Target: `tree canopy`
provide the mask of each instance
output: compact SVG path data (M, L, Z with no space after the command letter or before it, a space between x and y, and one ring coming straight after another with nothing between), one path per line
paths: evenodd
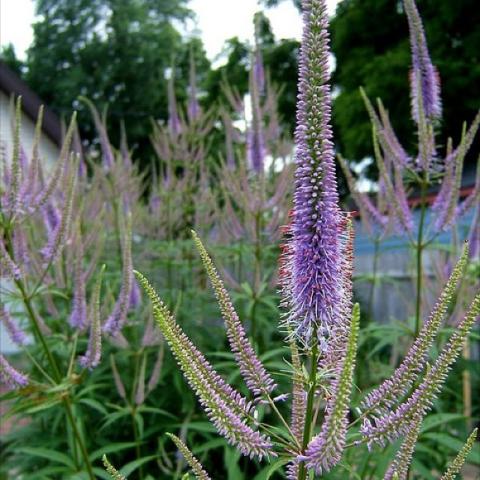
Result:
M193 14L187 9L187 0L147 0L131 2L120 0L37 0L36 12L41 18L34 25L34 41L28 51L25 79L34 90L58 113L66 117L76 108L79 112L83 136L93 137L89 111L78 100L79 95L87 97L100 109L108 105L108 125L114 139L118 134L120 120L124 120L130 143L137 148L140 157L148 156L150 150L149 139L151 118L165 118L167 110L167 83L166 74L172 65L183 72L176 75L178 92L185 92L188 81L189 55L192 50L198 72L201 77L210 67L201 42L197 39L184 39L175 26Z

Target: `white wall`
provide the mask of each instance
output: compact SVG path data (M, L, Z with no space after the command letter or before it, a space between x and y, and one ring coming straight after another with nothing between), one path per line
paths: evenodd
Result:
M11 161L13 142L13 136L12 125L14 125L14 112L12 112L10 97L0 90L0 145L4 145L7 163ZM34 140L35 124L27 115L22 114L21 131L20 140L28 158L30 159ZM44 133L40 140L39 150L41 159L47 167L51 166L57 161L59 154L59 148ZM11 353L18 351L18 347L11 342L2 324L0 324L0 353ZM2 280L4 288L6 286L6 282ZM10 305L6 308L11 308L14 306Z
M5 149L7 162L9 163L12 155L13 137L12 125L14 124L14 112L12 112L10 97L0 90L0 145ZM34 140L35 124L27 115L22 114L21 131L21 143L26 153L28 158L30 158ZM44 133L41 137L39 148L41 158L47 167L52 164L57 160L59 153L59 148Z

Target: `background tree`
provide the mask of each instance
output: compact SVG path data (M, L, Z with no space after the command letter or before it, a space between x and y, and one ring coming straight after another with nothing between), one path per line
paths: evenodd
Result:
M332 49L336 62L333 80L337 93L333 107L334 125L337 148L348 158L356 162L372 154L371 129L370 122L359 93L359 87L363 86L372 99L380 97L390 113L392 122L403 142L413 147L415 143L414 126L410 118L410 105L408 76L411 62L409 49L407 21L400 0L342 0L338 5L331 23ZM427 40L433 61L439 70L442 81L442 98L444 106L444 117L439 130L439 139L446 140L446 136L452 136L458 143L463 121L471 122L480 106L480 66L479 55L480 35L480 11L477 0L416 0L426 29ZM479 148L477 143L468 159L472 169ZM284 0L264 0L264 4L269 7L277 5ZM301 2L293 0L298 8Z
M178 92L185 91L188 80L188 56L192 48L200 77L210 67L200 40L184 40L174 25L176 21L184 22L191 14L185 0L144 0L140 2L126 2L122 0L37 0L36 13L42 18L34 24L34 41L28 52L25 80L56 112L67 118L75 107L79 112L82 134L88 138L93 138L93 129L89 111L76 99L80 95L88 97L101 109L108 105L108 127L114 142L118 139L120 119L124 120L130 143L137 151L137 157L146 163L150 161L151 148L149 140L151 118L166 118L167 98L166 72L174 63L183 73L176 75Z

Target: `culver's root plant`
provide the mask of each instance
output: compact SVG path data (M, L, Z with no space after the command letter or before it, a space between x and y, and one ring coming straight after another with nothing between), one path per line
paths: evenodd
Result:
M228 340L248 393L244 395L227 383L193 343L143 275L135 273L151 301L155 320L187 381L217 432L240 452L254 461L268 462L265 479L284 466L287 478L296 480L333 475L332 478L363 478L364 468L350 461L350 453L366 446L374 453L365 462L380 460L382 449L394 443L397 452L381 474L386 479L407 479L421 427L480 313L480 292L474 295L465 314L433 362L429 363L428 356L453 303L458 284L464 273L470 255L467 243L429 317L418 329L418 334L403 360L391 376L375 389L367 393L359 404L352 404L360 312L359 305L352 302L353 238L354 234L351 217L339 208L330 120L331 108L328 61L329 49L328 24L325 0L303 0L304 29L300 57L296 139L296 164L293 218L281 265L284 315L280 322L291 354L288 362L292 385L292 392L279 391L275 377L278 372L269 372L262 363L248 338L213 262L197 235L192 234L223 316ZM432 148L433 131L431 121L439 116L438 91L434 69L429 64L413 1L405 0L405 8L413 25L414 64L414 116L431 141L421 145L423 149ZM171 434L172 439L190 466L196 478L207 479L211 477L182 440ZM455 478L473 445L476 434L474 430L442 478ZM423 176L430 172L431 158L425 151L418 161ZM123 478L110 464L106 463L114 478ZM284 414L290 404L290 415Z

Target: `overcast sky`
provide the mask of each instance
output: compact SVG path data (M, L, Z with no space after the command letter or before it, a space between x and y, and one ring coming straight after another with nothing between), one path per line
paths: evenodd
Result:
M212 60L219 54L226 39L236 36L243 40L253 38L253 14L259 9L257 0L190 0L190 7L197 15L197 23L188 25L192 33L198 33L204 42L208 57ZM30 0L0 0L0 42L2 46L12 42L17 54L20 58L24 58L25 52L32 40L32 33L31 24L35 21L34 10L34 2ZM278 7L267 10L267 14L272 24L274 33L277 38L300 38L301 30L301 20L298 12L291 1L284 1ZM336 4L341 0L327 0L330 13L334 12Z

